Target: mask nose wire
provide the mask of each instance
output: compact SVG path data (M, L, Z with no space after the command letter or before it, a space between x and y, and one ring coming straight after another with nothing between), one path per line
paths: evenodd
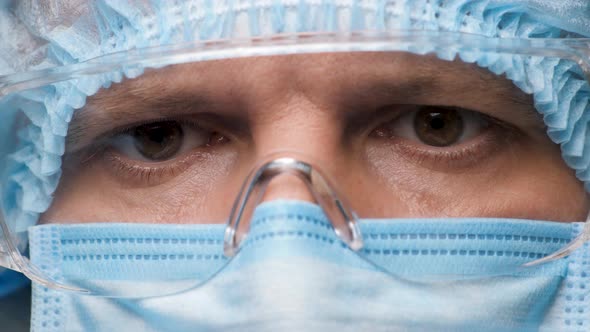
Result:
M319 170L308 163L292 157L275 157L264 163L249 174L233 204L224 236L224 254L229 257L233 257L239 250L240 244L248 233L247 229L241 232L241 239L238 239L238 231L245 218L249 206L257 206L260 202L269 183L279 175L290 174L295 176L302 180L331 223L337 236L353 250L356 251L363 247L362 237L358 224L358 218L347 203L339 196L328 181Z

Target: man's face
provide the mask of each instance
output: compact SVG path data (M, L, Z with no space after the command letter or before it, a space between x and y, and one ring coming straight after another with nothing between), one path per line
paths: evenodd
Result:
M236 59L180 65L150 71L136 79L113 85L89 99L87 106L76 113L70 126L62 179L52 206L42 217L42 222L222 222L228 217L231 205L249 171L268 155L278 151L293 151L321 169L341 196L345 197L360 217L501 217L569 221L584 220L589 205L583 186L562 160L559 147L547 138L543 123L533 106L532 97L523 93L508 80L473 65L402 53L358 53L305 55ZM283 176L270 184L264 198L310 199L302 182Z

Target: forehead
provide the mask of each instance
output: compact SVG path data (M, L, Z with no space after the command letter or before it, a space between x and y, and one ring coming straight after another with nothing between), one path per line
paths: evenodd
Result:
M119 96L125 99L135 96L144 95L158 96L172 94L188 94L194 96L196 91L204 94L230 90L234 95L244 91L261 92L277 92L281 90L299 90L304 93L336 93L346 88L363 88L364 84L374 86L376 82L387 82L388 89L395 84L416 94L426 90L429 92L450 93L454 90L461 91L474 85L486 85L489 89L505 92L506 96L517 97L528 102L524 94L508 81L474 64L469 64L458 61L446 61L438 59L434 56L423 56L400 52L357 52L353 53L334 53L256 57L209 61L171 66L161 69L149 70L137 79L126 81L122 84L117 84L93 97L90 101L102 101Z

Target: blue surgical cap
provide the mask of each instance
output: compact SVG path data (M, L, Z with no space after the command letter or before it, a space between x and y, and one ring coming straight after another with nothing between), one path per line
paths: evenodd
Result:
M513 38L552 38L590 36L590 3L586 0L314 0L193 0L187 1L133 0L21 0L3 1L0 7L0 76L73 64L104 55L132 49L202 40L239 38L298 32L345 32L361 30L397 30L404 29L465 32L492 37ZM18 142L18 149L5 160L0 160L0 190L2 194L1 205L6 221L13 230L22 231L37 222L39 215L48 209L59 180L68 126L74 111L83 107L87 97L114 82L141 74L141 70L130 70L57 83L11 95L0 100L0 154ZM590 189L590 170L589 134L586 129L590 115L588 111L589 85L574 63L553 58L513 58L509 55L469 54L438 54L440 58L451 59L457 55L467 62L473 62L498 74L504 74L524 91L533 95L537 109L543 115L550 138L561 146L564 159ZM30 123L13 138L9 127L19 111L25 114Z

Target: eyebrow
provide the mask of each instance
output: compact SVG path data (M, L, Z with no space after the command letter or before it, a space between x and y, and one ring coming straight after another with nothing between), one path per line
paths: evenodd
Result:
M118 124L124 123L128 126L139 123L146 119L146 115L150 114L150 119L168 119L172 117L193 114L209 109L212 103L204 97L195 92L190 94L180 91L163 95L159 94L158 85L133 85L129 87L124 84L111 90L105 90L90 98L86 106L75 113L68 131L66 146L74 147L87 144L86 140L95 138L97 131L102 128L112 128L116 130Z
M436 61L428 62L424 67L415 69L415 75L406 81L391 82L387 80L373 82L370 89L361 90L369 93L357 93L353 92L347 96L347 102L353 108L363 109L361 105L354 104L364 104L379 95L382 99L399 100L404 101L390 106L415 104L437 106L456 107L478 111L507 122L515 123L520 126L533 130L545 135L545 125L540 114L534 107L533 96L524 92L502 75L497 75L483 68L473 66L469 68L464 67L472 65L457 61L451 62L435 59ZM362 110L357 112L349 112L350 123L361 123L365 117ZM454 80L450 85L448 77L455 78L467 77L464 81ZM435 66L440 61L452 65L440 67ZM452 95L456 104L448 100ZM486 109L488 110L494 108L493 112L482 112ZM485 85L485 94L478 93L483 91Z

